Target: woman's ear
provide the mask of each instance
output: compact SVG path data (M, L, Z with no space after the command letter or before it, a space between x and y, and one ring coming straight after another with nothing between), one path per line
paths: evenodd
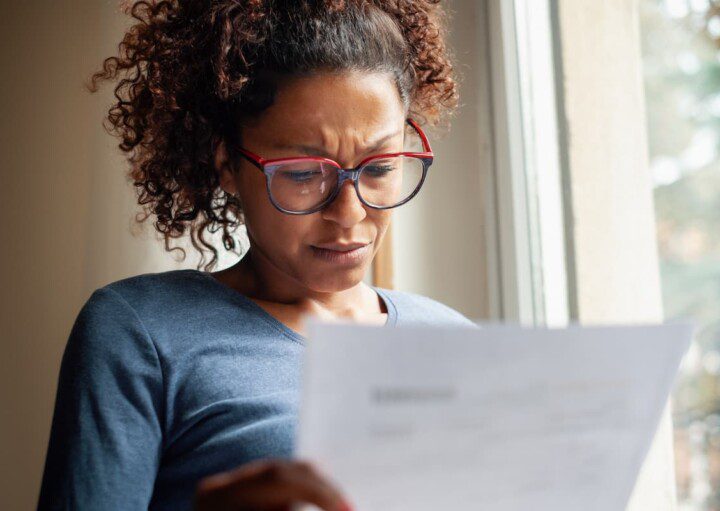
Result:
M228 157L225 142L224 140L220 140L216 147L214 158L214 163L215 169L218 174L220 186L226 193L233 195L237 195L237 186L234 173L231 170L231 166Z

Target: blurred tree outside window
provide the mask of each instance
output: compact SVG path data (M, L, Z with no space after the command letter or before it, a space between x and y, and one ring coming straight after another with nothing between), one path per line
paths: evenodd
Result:
M720 0L640 0L640 13L650 164L653 180L665 319L692 319L699 327L697 336L683 364L673 397L673 414L679 511L700 510L720 511L720 163L717 158L720 148Z

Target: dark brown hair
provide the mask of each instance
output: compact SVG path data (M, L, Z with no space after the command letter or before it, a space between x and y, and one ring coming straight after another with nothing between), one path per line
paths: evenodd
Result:
M130 172L143 212L136 217L139 223L153 216L155 228L163 235L167 251L184 249L170 246L172 239L182 237L189 229L191 243L202 254L198 269L204 265L206 249L214 255L204 268L209 271L216 265L218 252L204 235L221 230L224 248L232 251L237 245L232 234L244 219L237 198L221 190L213 156L220 141L226 141L228 149L235 147L242 117L257 115L272 104L277 85L284 77L320 72L379 71L392 74L407 112L422 124L438 125L448 118L459 102L451 55L445 43L446 15L437 0L151 0L125 3L124 11L136 20L119 44L118 55L105 59L101 70L93 74L87 87L94 93L100 81L119 79L114 91L116 100L108 112L106 129L121 139L119 146L127 155L131 167Z

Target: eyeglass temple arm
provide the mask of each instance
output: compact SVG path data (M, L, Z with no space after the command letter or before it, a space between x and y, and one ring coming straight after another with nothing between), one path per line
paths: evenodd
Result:
M261 170L263 170L263 167L266 160L260 156L256 154L242 148L237 149L241 156L245 157L248 160L254 165Z
M420 137L422 142L424 151L428 153L433 154L431 147L427 138L425 134L416 121L408 117L407 123L411 125L416 131Z

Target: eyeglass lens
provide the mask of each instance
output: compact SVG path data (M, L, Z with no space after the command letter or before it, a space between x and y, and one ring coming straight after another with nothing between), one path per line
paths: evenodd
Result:
M330 197L337 187L338 177L337 168L330 163L298 160L286 162L273 166L269 186L270 192L275 203L285 210L296 212L308 211L319 206ZM414 193L422 181L424 165L422 159L406 156L395 156L370 160L362 167L358 180L358 190L362 199L371 206L382 207L392 207L402 202Z

